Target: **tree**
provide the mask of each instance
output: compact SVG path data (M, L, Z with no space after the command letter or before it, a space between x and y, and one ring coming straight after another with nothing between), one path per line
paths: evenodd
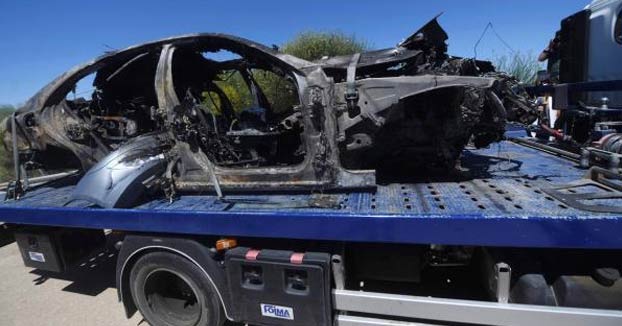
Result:
M494 61L495 68L499 71L505 72L515 77L524 84L534 84L538 71L542 69L542 67L535 56L531 53L525 53L516 52L509 56L505 55L497 58Z
M357 38L353 35L347 35L341 32L319 32L307 31L299 34L293 39L282 46L281 51L303 59L311 61L320 59L325 56L334 56L349 55L367 50L370 47L367 41Z

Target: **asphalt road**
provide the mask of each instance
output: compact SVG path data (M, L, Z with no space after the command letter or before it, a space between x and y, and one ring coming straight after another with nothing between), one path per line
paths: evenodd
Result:
M50 326L61 325L66 326L133 325L148 326L139 313L135 314L130 320L126 319L122 305L118 302L115 287L114 274L116 257L114 253L99 252L89 257L78 266L66 273L60 274L46 272L30 268L24 267L16 243L11 243L0 248L0 326Z

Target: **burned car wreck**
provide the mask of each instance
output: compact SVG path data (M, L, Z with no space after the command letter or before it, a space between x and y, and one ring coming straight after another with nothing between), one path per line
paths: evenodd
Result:
M394 48L309 62L241 38L219 34L198 34L165 39L106 54L86 64L72 69L43 88L7 121L4 142L8 149L17 148L19 165L39 169L76 168L85 173L74 191L74 198L90 201L102 207L129 207L148 189L155 189L171 198L178 192L235 191L320 191L338 189L376 187L379 175L408 175L429 167L450 170L455 167L465 146L470 142L480 148L502 139L506 122L532 123L536 118L536 111L513 78L495 71L490 63L447 56L446 35L435 19ZM93 75L93 90L89 100L71 95L77 81ZM213 55L225 51L228 56Z

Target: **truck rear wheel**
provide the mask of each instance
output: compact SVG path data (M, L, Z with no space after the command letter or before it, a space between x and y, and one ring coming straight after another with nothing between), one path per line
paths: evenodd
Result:
M137 307L147 321L154 326L221 326L225 321L223 309L218 298L216 291L203 271L197 266L181 256L167 252L153 252L143 256L136 261L130 273L130 285L132 297Z

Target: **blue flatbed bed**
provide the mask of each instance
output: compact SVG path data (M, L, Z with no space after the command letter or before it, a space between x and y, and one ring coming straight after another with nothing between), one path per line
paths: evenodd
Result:
M409 184L380 185L375 191L366 191L323 195L313 194L227 195L225 203L212 194L183 196L171 202L167 200L155 200L130 209L103 209L90 207L85 203L67 201L74 186L42 186L28 192L19 200L0 203L0 221L17 224L106 229L140 232L320 240L342 241L523 247L617 249L622 248L622 214L596 213L574 209L544 193L542 189L580 179L586 172L571 161L508 141L504 141L485 149L466 150L461 164L470 170L470 180L457 182L432 181ZM328 197L338 206L327 208L313 208L297 204Z

